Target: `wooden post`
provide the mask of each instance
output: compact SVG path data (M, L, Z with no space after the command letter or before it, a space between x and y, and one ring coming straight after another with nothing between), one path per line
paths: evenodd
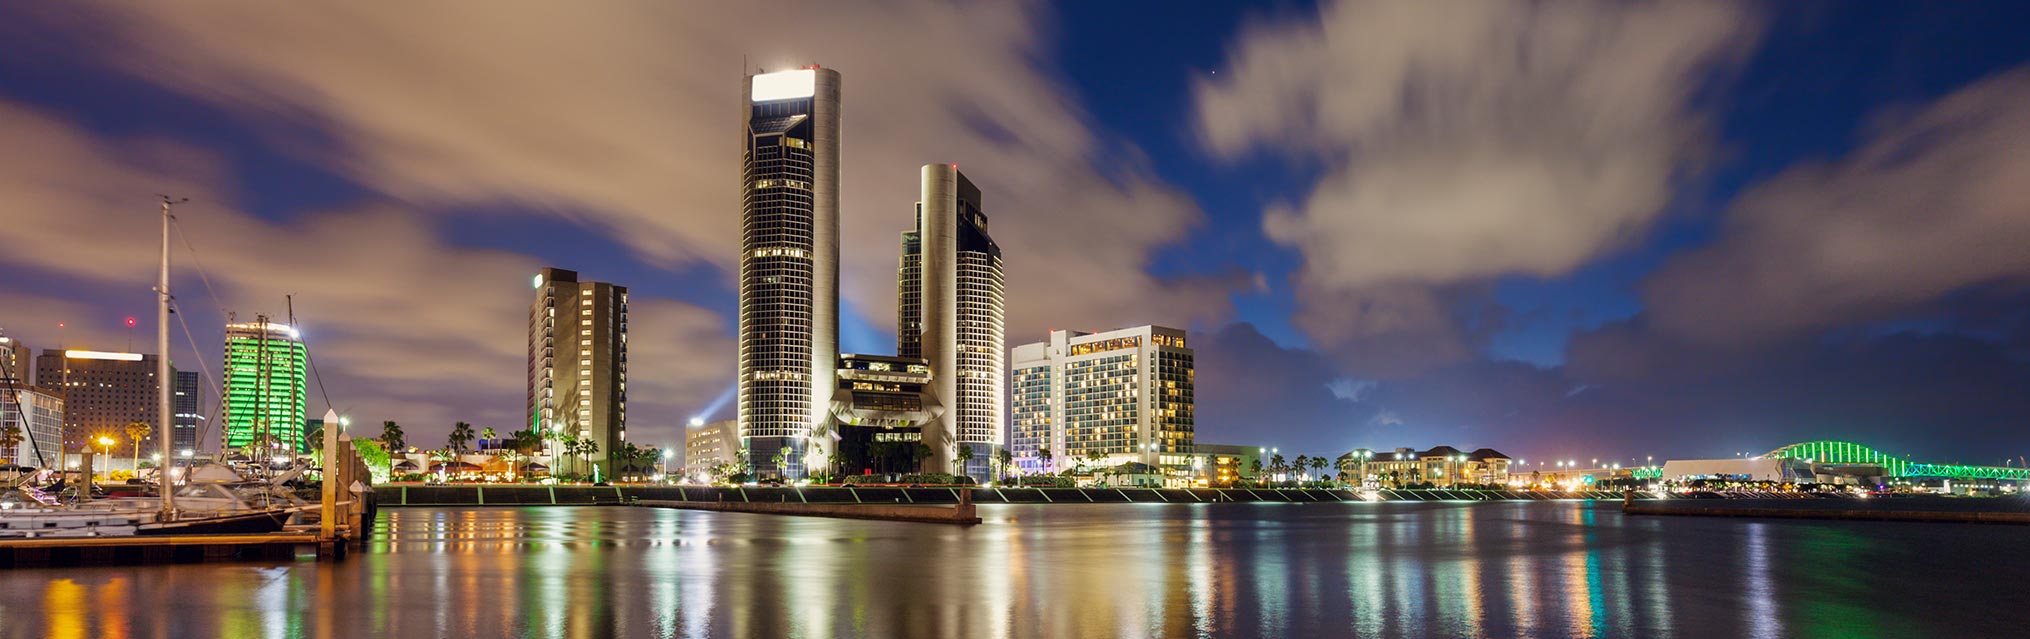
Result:
M335 540L338 514L336 503L340 484L337 483L342 475L340 462L344 457L338 449L338 432L341 427L339 417L334 410L328 410L324 416L322 465L323 477L321 492L320 531L320 541L327 542Z
M81 453L79 493L78 502L82 503L91 500L91 494L94 481L94 454L90 451L89 442Z

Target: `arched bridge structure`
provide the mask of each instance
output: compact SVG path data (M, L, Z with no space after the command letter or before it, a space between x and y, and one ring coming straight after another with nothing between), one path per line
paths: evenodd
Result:
M1894 456L1856 443L1831 440L1821 440L1791 444L1767 453L1762 457L1800 459L1819 464L1881 465L1887 475L1893 477L1968 479L1989 479L2030 481L2030 468L2004 467L1918 462Z

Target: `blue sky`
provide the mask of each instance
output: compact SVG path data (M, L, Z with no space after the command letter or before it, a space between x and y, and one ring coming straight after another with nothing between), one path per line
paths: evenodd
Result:
M279 313L281 293L295 293L339 407L433 436L456 420L512 424L521 397L518 273L551 264L631 286L641 303L636 361L652 359L636 432L668 438L731 383L733 112L739 64L825 63L848 78L845 349L892 350L894 237L906 224L915 163L959 161L981 186L1010 265L1011 345L1049 330L1155 323L1190 327L1201 349L1200 439L1336 454L1354 446L1494 446L1521 456L1700 455L1773 448L1801 438L1850 437L1915 454L1973 460L2026 450L2030 266L1993 238L2020 237L2030 198L2006 186L2024 168L2007 143L2022 144L2029 10L2019 3L1471 4L1071 2L806 6L776 32L758 32L727 7L502 7L498 20L474 25L452 11L312 4L296 12L229 3L180 12L142 6L7 8L0 19L0 130L9 131L0 245L28 247L0 254L0 328L33 344L112 344L126 315L148 317L149 194L175 188L199 197L184 223L220 294L216 304L185 271L178 283L197 337L177 357L216 360L218 309Z

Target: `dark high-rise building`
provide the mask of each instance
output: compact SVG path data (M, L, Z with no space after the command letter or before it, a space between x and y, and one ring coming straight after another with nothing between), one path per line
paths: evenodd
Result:
M829 457L829 440L812 437L813 429L829 420L838 354L839 162L841 76L835 70L812 67L746 77L743 86L742 229L739 300L738 430L750 464L758 475L802 477L807 460Z
M166 454L184 455L186 451L194 455L199 449L198 431L204 418L202 404L202 377L198 371L176 371L174 375L172 409L173 437L170 449Z
M974 477L987 477L992 457L1004 446L1005 372L1004 272L1000 250L989 233L979 189L953 165L935 164L923 166L916 229L903 235L903 255L898 275L898 354L904 357L920 357L928 362L932 376L927 388L935 416L923 425L923 442L931 444L937 468L950 469L959 447L971 448L972 456L964 471Z
M156 356L136 353L46 349L36 360L36 378L40 386L61 397L64 408L63 440L65 452L81 451L86 440L107 435L123 443L121 447L131 451L125 426L130 423L159 424L159 395L161 389L156 378ZM159 449L158 443L152 439L144 442L139 453L143 456Z
M592 467L578 467L580 463L598 464L601 475L610 475L614 469L606 462L609 453L626 440L627 315L628 288L600 282L580 281L575 271L545 267L534 279L535 297L529 317L527 409L529 425L553 444L567 436L595 441L598 451L589 455L552 452L568 473L591 475Z

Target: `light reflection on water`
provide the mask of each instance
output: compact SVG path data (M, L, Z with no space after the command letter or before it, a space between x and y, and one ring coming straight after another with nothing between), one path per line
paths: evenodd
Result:
M1277 637L1404 636L1666 637L2011 635L2030 619L2012 589L1973 574L2024 574L2030 560L1994 549L2020 546L2024 530L2017 527L1685 518L1623 518L1611 503L1424 503L982 506L987 524L968 527L621 508L389 509L368 552L343 563L231 564L0 571L0 637L547 637L724 636L747 637Z

